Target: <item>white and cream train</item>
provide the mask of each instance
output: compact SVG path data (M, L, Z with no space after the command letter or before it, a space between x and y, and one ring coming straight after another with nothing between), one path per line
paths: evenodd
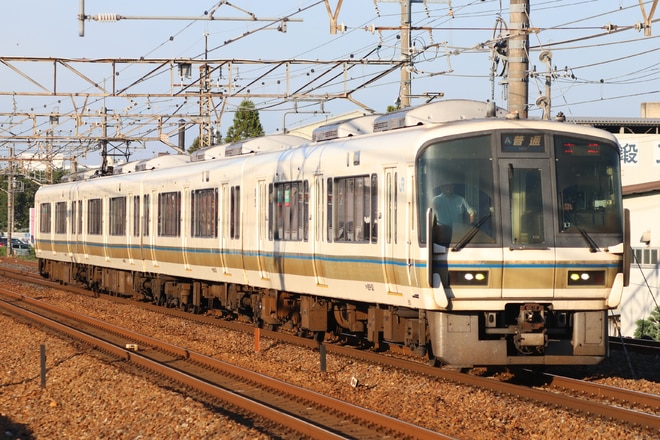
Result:
M312 142L283 134L200 150L191 156L160 158L161 163L126 164L112 175L45 186L36 193L36 248L42 274L54 280L198 311L219 310L250 315L257 323L275 327L285 325L301 332L358 336L374 345L401 344L429 354L442 363L456 366L594 364L607 357L607 312L618 305L627 279L629 242L621 194L619 145L608 132L562 122L508 118L488 103L458 100L436 103L379 116L344 121L316 129Z

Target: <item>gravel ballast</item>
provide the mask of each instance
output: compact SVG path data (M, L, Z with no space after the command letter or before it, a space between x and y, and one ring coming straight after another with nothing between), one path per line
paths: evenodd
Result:
M657 433L558 409L538 405L511 397L328 354L326 373L319 372L319 352L264 339L255 353L253 335L205 326L104 300L81 297L50 289L39 289L36 295L48 301L170 342L274 377L462 439L545 439L570 438L593 439L656 439ZM193 439L266 439L275 437L261 428L232 419L224 412L199 402L180 392L159 386L149 378L130 374L122 368L122 363L111 363L77 346L6 315L0 315L0 355L2 362L0 373L0 424L5 438L38 439L157 439L170 438ZM600 379L616 386L624 386L656 394L660 391L657 381L635 381L613 377ZM41 388L40 345L46 346L47 373L46 386Z

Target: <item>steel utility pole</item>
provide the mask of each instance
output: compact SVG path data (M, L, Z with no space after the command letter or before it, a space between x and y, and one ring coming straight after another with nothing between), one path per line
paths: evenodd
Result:
M399 100L400 102L399 107L405 108L410 106L411 84L411 65L412 57L410 52L411 40L411 0L401 0L401 56L404 61L401 70L401 76Z
M509 76L508 80L509 84L508 92L509 112L516 113L522 118L527 118L528 114L528 79L529 61L528 57L529 39L529 24L530 0L510 0L510 29L511 31L508 43L509 49Z

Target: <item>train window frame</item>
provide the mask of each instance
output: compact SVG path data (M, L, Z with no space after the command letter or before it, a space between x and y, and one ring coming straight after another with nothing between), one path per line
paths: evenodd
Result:
M328 214L329 218L328 235L328 241L332 240L337 243L377 243L377 207L378 193L377 176L375 173L336 177L332 179L332 184L328 183ZM332 225L337 225L333 229ZM348 229L344 225L349 225Z
M309 184L308 180L295 180L297 181L276 182L269 184L269 199L270 203L269 216L269 238L278 241L303 241L307 242L309 238Z
M196 238L218 238L218 192L217 188L204 188L191 191L191 208L190 231L191 237Z
M127 201L125 196L119 196L117 197L113 197L109 199L108 220L108 236L126 236Z
M181 201L182 199L180 191L168 192L158 193L158 237L180 237L181 233Z
M87 235L102 235L103 202L104 201L100 198L96 198L92 199L87 199Z
M67 230L67 202L61 201L55 203L55 234L66 234Z
M41 233L51 233L51 214L52 210L51 203L47 202L48 203L41 203L39 213L39 227Z

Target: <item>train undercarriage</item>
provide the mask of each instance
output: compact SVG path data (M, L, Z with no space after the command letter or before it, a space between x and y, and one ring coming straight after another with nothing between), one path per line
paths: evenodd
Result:
M298 334L354 343L378 349L385 343L406 346L419 355L425 355L428 348L427 326L423 311L364 304L298 294L237 284L186 279L158 274L126 271L89 265L41 259L39 263L41 276L64 284L79 286L100 293L132 298L139 301L144 301L167 307L175 307L193 313L207 313L234 319L245 319L269 329L287 329Z
M596 364L607 355L606 316L604 311L571 312L554 311L549 304L527 303L509 304L504 311L451 313L345 301L229 283L202 281L149 273L125 271L88 265L40 259L40 272L43 277L65 284L87 288L99 293L128 297L167 307L175 307L193 313L215 314L230 319L244 319L269 329L281 329L299 334L337 342L354 343L377 350L384 349L393 345L406 347L419 356L427 356L436 363L464 367L489 365Z

